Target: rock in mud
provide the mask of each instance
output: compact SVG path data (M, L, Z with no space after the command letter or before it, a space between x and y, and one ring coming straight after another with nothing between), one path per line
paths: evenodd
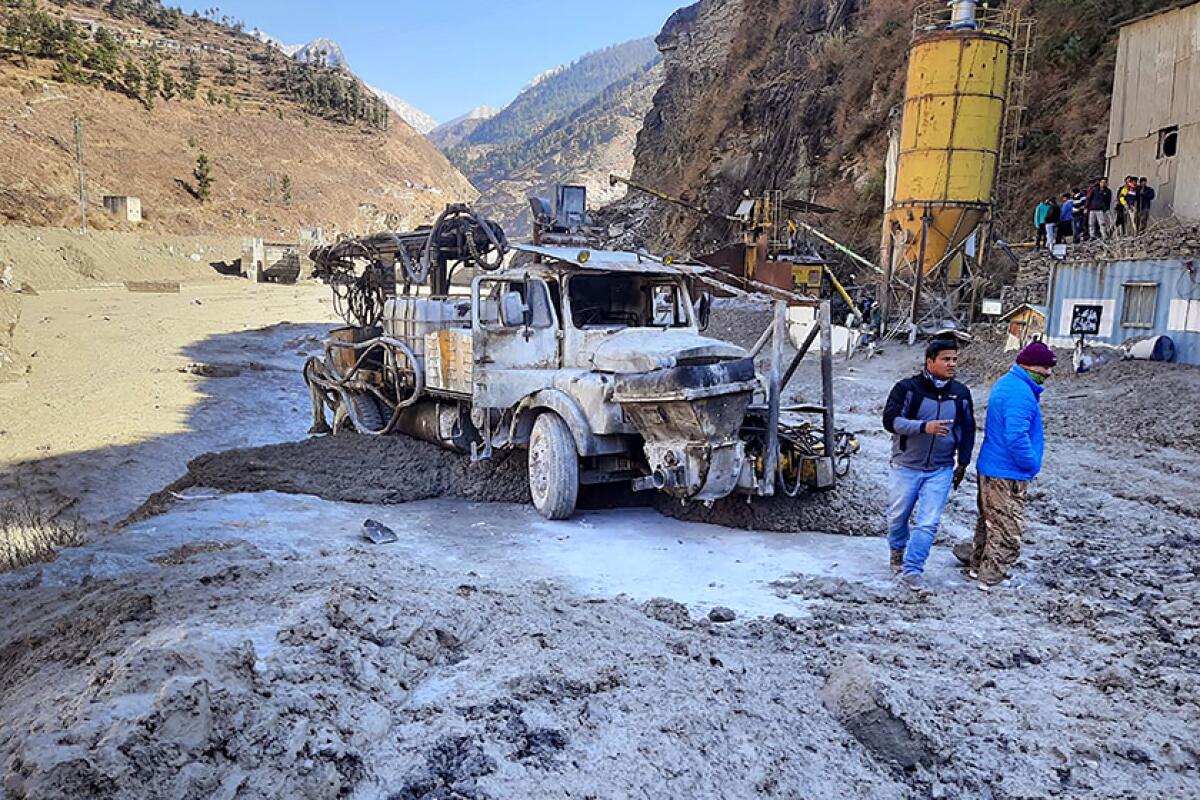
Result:
M736 618L736 613L731 609L722 606L718 606L711 609L708 613L708 619L713 622L720 623L733 622Z
M647 601L642 607L643 613L650 618L679 629L689 629L695 626L686 607L682 603L666 598L658 597Z
M869 663L860 656L850 656L832 674L821 691L822 701L828 711L868 750L876 757L907 769L930 762L933 754L925 737L910 727L885 698Z

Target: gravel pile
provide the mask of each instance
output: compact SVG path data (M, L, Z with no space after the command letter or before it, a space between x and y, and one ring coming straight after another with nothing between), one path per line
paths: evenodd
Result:
M1200 255L1200 223L1186 222L1172 218L1155 222L1142 235L1067 244L1067 261L1083 262L1193 258ZM1026 250L1019 258L1021 262L1014 286L1005 290L1006 309L1023 302L1044 304L1051 266L1055 262L1044 249Z

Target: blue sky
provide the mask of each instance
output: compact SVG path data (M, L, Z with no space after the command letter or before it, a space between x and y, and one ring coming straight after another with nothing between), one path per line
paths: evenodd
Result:
M587 52L627 40L657 34L667 17L690 0L472 0L372 2L361 0L227 0L180 3L185 12L219 7L221 13L245 21L248 30L256 27L288 43L304 43L318 37L332 38L343 48L353 70L366 81L399 96L443 122L480 105L504 106L533 76L547 69L572 61Z

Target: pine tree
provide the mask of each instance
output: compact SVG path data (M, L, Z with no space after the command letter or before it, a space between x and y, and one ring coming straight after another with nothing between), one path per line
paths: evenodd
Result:
M198 87L201 76L201 67L194 53L192 54L187 65L183 69L182 75L183 75L180 93L185 99L194 100L196 97Z
M101 28L96 32L94 45L90 49L85 60L85 64L88 68L106 75L115 75L117 68L120 46L114 36L105 28Z
M123 73L123 83L127 94L134 99L141 99L142 95L143 77L141 71L135 63L129 59L125 61Z
M147 109L154 109L155 99L159 92L161 84L161 65L157 56L153 55L144 62L143 72L144 100Z
M170 101L175 95L177 86L175 78L171 72L165 70L162 72L161 87L161 93L164 100Z
M280 187L282 199L284 204L290 206L293 198L293 184L292 179L289 174L284 174L281 179Z
M5 26L4 42L6 46L14 51L20 56L24 67L29 67L29 55L37 53L41 36L41 28L44 23L43 16L31 0L20 0Z
M215 181L211 174L211 166L208 157L202 152L196 160L196 165L193 171L193 177L196 183L195 189L197 197L202 201L207 201L211 195L211 189Z

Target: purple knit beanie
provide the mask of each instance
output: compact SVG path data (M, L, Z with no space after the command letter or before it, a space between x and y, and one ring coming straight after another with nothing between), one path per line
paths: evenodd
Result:
M1033 341L1021 350L1016 359L1017 364L1027 366L1054 367L1058 361L1054 351L1040 341Z

